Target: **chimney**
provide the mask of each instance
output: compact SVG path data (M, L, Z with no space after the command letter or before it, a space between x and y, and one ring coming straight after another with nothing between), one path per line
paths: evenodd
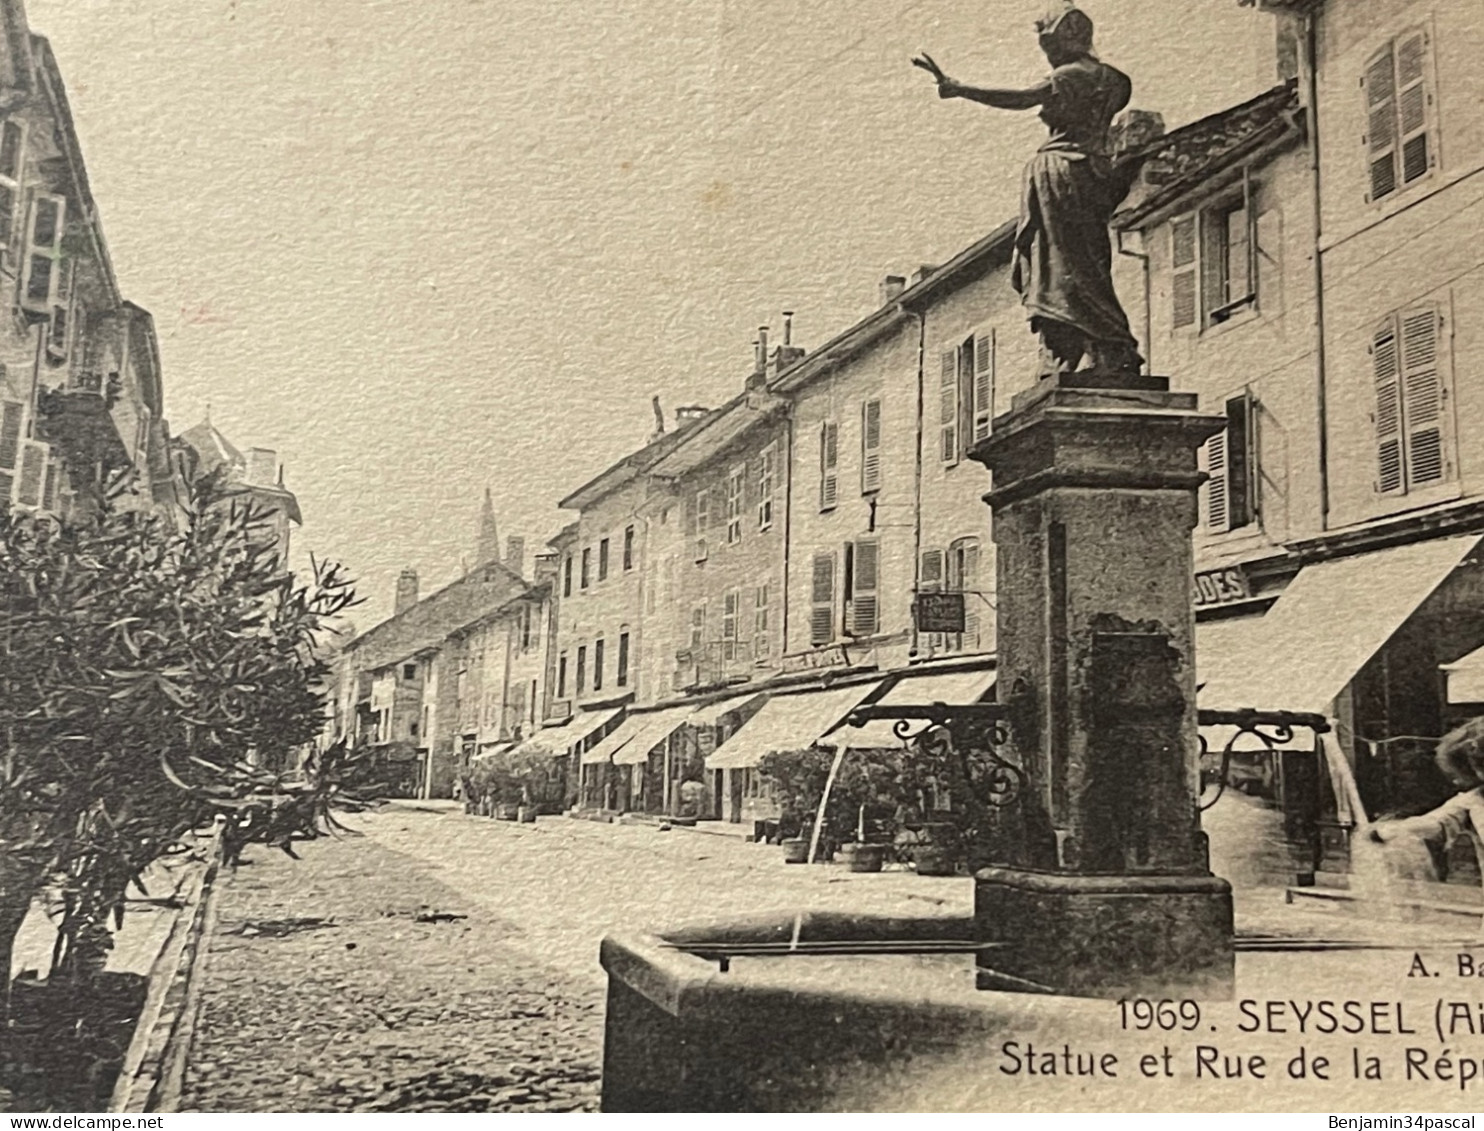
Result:
M906 288L907 282L905 277L897 275L887 275L880 281L879 296L881 306L886 306L896 301Z
M1302 16L1293 12L1275 12L1275 47L1276 77L1279 82L1288 82L1297 78L1300 72L1300 57L1303 28ZM1265 74L1262 79L1268 80Z
M394 607L394 615L400 615L418 603L419 579L417 571L411 567L402 569L397 582Z
M251 485L270 487L277 483L277 459L275 450L257 447L250 448L247 456L245 482Z
M707 415L709 410L703 406L680 406L675 411L677 429L683 429L695 423Z
M1162 115L1156 112L1138 109L1128 109L1116 119L1110 131L1110 148L1114 155L1138 152L1165 135L1165 127Z
M665 433L665 419L659 395L653 395L652 400L652 405L655 421L655 431L651 434L649 442L653 442Z
M507 539L507 547L504 562L507 568L519 576L524 577L524 557L525 541L523 537L511 535Z
M912 274L909 281L911 286L916 286L925 280L935 272L939 268L935 265L926 264L920 266Z
M553 553L535 555L533 559L533 577L536 584L555 584L559 574L560 564L560 555Z
M757 337L754 342L754 373L762 373L766 366L768 347L768 337L769 329L766 325L759 328Z

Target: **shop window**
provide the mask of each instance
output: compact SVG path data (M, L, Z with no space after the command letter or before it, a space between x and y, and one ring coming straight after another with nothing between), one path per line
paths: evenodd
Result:
M1382 202L1425 177L1437 161L1436 146L1430 130L1432 96L1430 78L1432 64L1430 38L1424 30L1412 30L1387 42L1368 60L1361 82L1365 103L1366 128L1362 143L1368 170L1368 202Z
M1209 533L1220 533L1240 529L1253 523L1257 517L1257 404L1250 391L1225 400L1222 411L1227 421L1225 429L1209 438L1202 447L1200 465L1209 477L1200 489L1201 525Z
M1375 389L1374 434L1377 457L1376 492L1383 494L1403 494L1444 481L1450 474L1446 412L1449 378L1442 312L1437 306L1424 306L1389 315L1373 333L1370 348Z

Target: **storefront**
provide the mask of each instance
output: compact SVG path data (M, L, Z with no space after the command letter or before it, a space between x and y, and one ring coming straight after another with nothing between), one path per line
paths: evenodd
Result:
M1457 668L1459 693L1467 692L1467 659L1484 643L1484 574L1475 558L1480 535L1433 538L1305 565L1265 613L1197 625L1198 702L1201 708L1279 710L1320 713L1332 721L1333 734L1321 740L1302 732L1274 752L1258 747L1229 765L1227 787L1254 810L1266 805L1269 826L1286 842L1290 880L1308 883L1348 871L1352 828L1374 819L1422 812L1451 795L1452 787L1432 761L1437 738L1468 714L1447 691ZM1471 850L1441 852L1435 863L1436 878L1477 883ZM1229 811L1207 819L1214 858L1221 849L1216 830ZM1229 736L1207 732L1208 748L1219 751Z
M538 731L524 747L544 749L553 761L553 779L567 781L566 768L576 763L579 770L575 791L569 785L563 787L564 801L588 807L589 791L601 791L603 784L602 775L589 775L583 759L585 752L616 726L627 708L621 706L580 712L565 724Z

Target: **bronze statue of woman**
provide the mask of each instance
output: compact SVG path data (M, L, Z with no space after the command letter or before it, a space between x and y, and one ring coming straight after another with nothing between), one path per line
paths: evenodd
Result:
M1129 187L1127 172L1115 168L1108 151L1113 118L1128 105L1132 89L1128 77L1093 54L1093 23L1087 15L1069 3L1036 22L1040 44L1053 70L1047 79L1027 89L980 89L950 79L926 52L911 61L935 77L940 97L966 99L999 109L1024 110L1038 107L1051 136L1026 167L1012 278L1027 311L1033 331L1042 338L1042 375L1073 372L1086 360L1091 370L1108 375L1137 374L1142 363L1127 317L1114 290L1109 222Z

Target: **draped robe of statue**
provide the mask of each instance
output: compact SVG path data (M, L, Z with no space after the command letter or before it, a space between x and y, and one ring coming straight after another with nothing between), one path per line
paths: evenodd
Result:
M1114 118L1129 102L1132 84L1125 74L1089 55L1055 69L1049 79L1050 93L1039 112L1051 135L1026 168L1012 279L1030 318L1032 331L1040 334L1052 354L1060 354L1058 343L1087 350L1097 368L1137 366L1137 344L1113 286L1109 221L1128 188L1125 178L1116 172L1108 154L1110 126Z

